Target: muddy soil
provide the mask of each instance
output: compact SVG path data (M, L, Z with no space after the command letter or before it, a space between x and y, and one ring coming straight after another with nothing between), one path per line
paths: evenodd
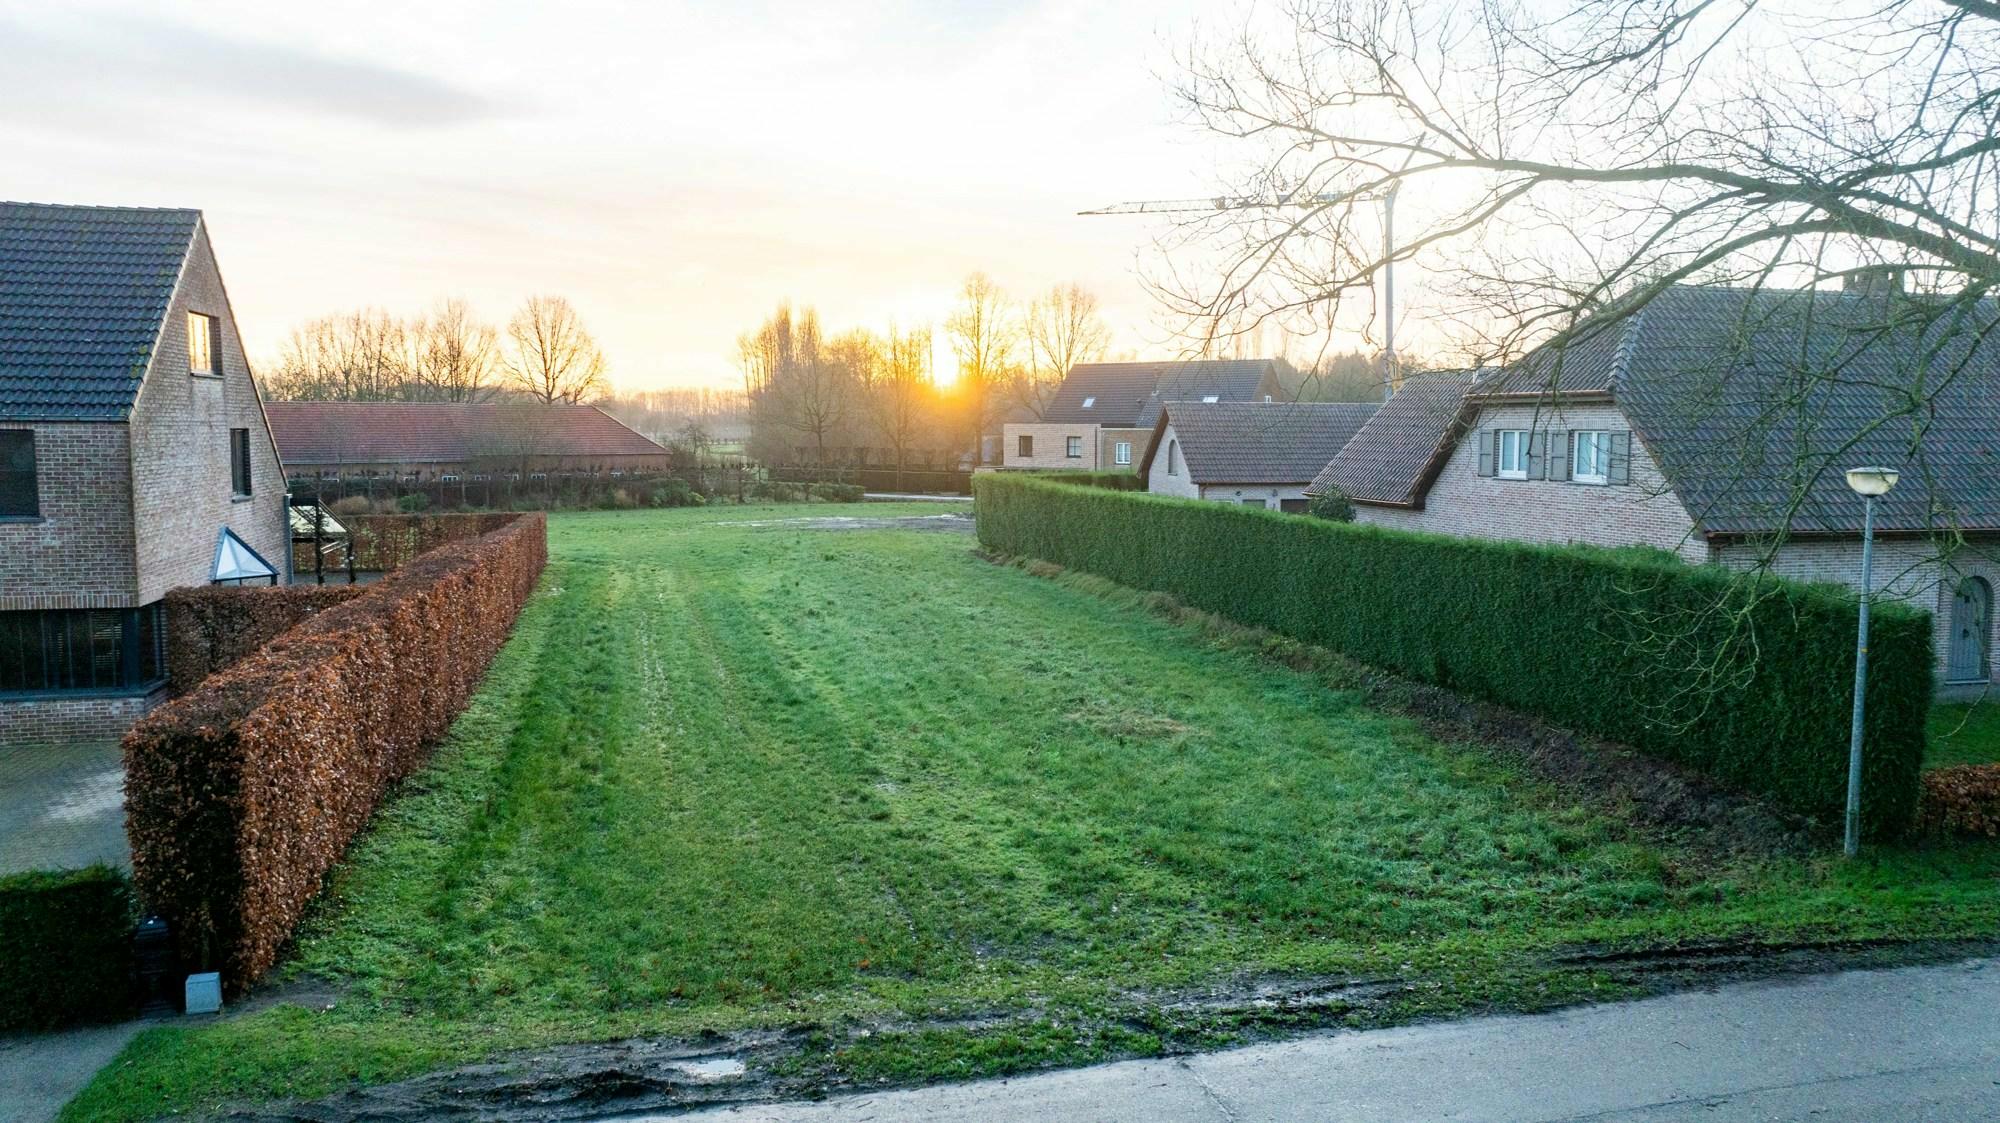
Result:
M887 1081L860 1085L839 1071L830 1057L842 1047L878 1034L940 1030L977 1031L1035 1021L1039 1011L1005 1016L925 1022L872 1022L700 1036L682 1040L630 1040L525 1051L392 1084L356 1088L326 1099L240 1108L209 1117L239 1123L417 1123L434 1120L492 1123L540 1123L805 1099L888 1086ZM1102 1026L1140 1026L1161 1037L1167 1055L1317 1031L1365 1029L1414 1020L1398 1016L1399 1002L1436 991L1439 984L1423 980L1254 978L1180 994L1132 994L1127 1007L1096 1020ZM1638 996L1731 983L1838 971L1954 961L2000 953L2000 941L1922 943L1719 944L1639 951L1582 947L1551 957L1548 966L1594 973ZM1463 1012L1463 1016L1514 1011L1498 1007Z

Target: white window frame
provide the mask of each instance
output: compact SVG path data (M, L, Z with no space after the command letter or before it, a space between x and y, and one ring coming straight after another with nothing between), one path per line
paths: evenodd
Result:
M1497 430L1495 435L1494 458L1495 474L1497 478L1517 480L1528 479L1528 465L1530 446L1529 430ZM1514 437L1515 467L1507 468L1509 439Z
M1167 447L1167 462L1166 471L1169 476L1179 476L1178 459L1178 448L1177 441L1170 440Z
M1066 436L1065 457L1073 459L1081 459L1083 454L1083 438L1079 436Z
M1609 481L1608 469L1611 449L1610 432L1602 430L1576 430L1571 433L1571 466L1570 479L1576 483L1592 485L1606 485ZM1597 469L1593 472L1583 471L1580 451L1587 439L1593 450L1592 462Z
M1121 441L1114 444L1114 462L1119 465L1130 465L1132 461L1132 441Z
M1208 394L1201 397L1202 404L1214 404L1220 402L1220 396L1216 394Z
M1085 409L1089 409L1094 406L1095 396L1087 396L1082 400L1081 408Z
M214 317L192 311L187 314L187 347L190 373L194 375L215 375L220 373L216 361L215 350L216 334Z

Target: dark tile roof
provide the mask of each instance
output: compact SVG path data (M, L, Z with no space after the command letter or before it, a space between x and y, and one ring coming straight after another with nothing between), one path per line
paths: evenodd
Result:
M665 455L667 450L593 406L523 403L267 402L266 410L281 459L287 465L467 463L485 457L552 457L597 458Z
M1845 468L1878 464L1900 469L1904 480L1876 506L1881 529L2000 528L2000 342L1991 338L2000 320L1991 301L1960 307L1968 319L1952 328L1941 321L1950 304L1837 293L1678 287L1659 295L1631 322L1611 384L1614 397L1698 525L1710 533L1755 534L1787 526L1792 533L1850 533L1860 530L1863 506L1844 483Z
M1313 478L1380 407L1372 403L1175 402L1167 404L1139 469L1142 475L1149 469L1165 429L1171 425L1191 480L1197 483L1302 483Z
M121 420L129 413L152 352L184 260L201 223L199 211L50 205L0 202L0 418L19 420Z
M1072 368L1045 411L1046 421L1065 423L1095 423L1110 427L1151 428L1158 418L1161 404L1172 401L1197 401L1210 394L1225 402L1256 402L1262 393L1275 391L1276 370L1272 359L1248 360L1199 360L1160 362L1123 362L1078 364Z
M1445 447L1468 391L1474 384L1476 371L1428 373L1409 377L1395 395L1371 415L1354 436L1319 470L1307 490L1314 495L1336 489L1354 499L1396 504L1412 504L1427 484L1426 470Z

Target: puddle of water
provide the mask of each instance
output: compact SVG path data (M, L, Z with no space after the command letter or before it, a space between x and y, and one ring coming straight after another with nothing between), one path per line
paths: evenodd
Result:
M711 1081L729 1079L742 1076L748 1070L744 1061L731 1057L716 1057L675 1062L670 1066L696 1080Z

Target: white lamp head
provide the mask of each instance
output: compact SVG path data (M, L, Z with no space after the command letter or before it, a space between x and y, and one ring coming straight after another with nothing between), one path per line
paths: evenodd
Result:
M1887 493L1896 485L1900 477L1899 470L1887 467L1871 466L1847 469L1845 474L1847 483L1854 492L1865 497L1876 497Z

